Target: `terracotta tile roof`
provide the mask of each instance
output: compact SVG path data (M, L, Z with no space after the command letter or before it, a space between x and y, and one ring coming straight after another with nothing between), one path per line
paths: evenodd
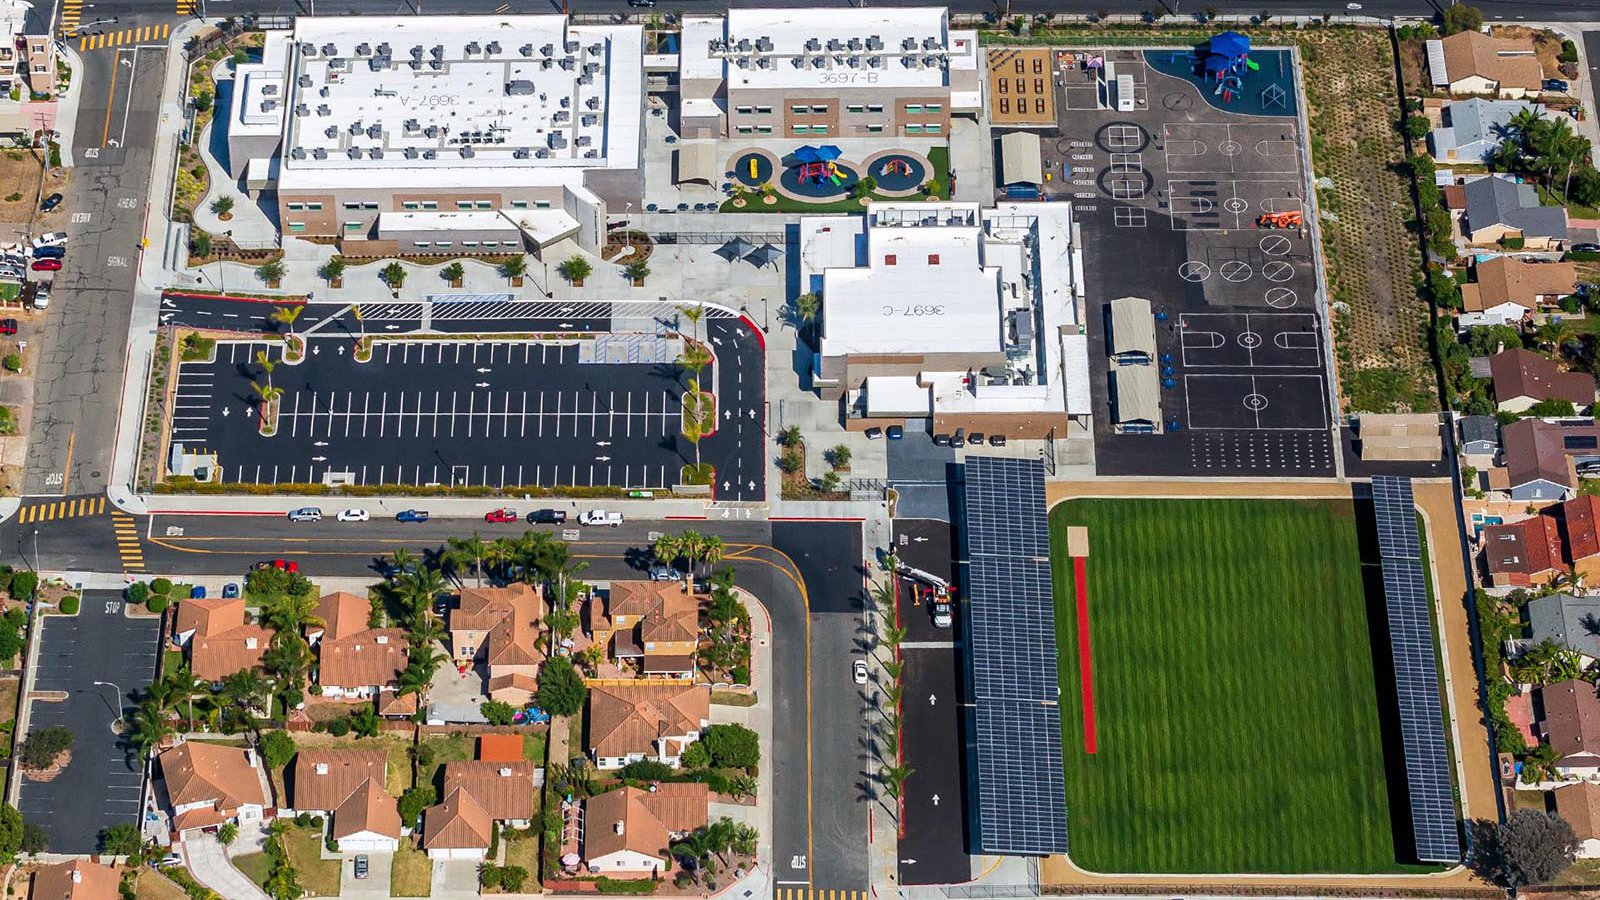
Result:
M197 634L220 634L244 625L246 613L245 601L241 599L204 598L200 599L185 599L178 602L173 631L178 634L190 632Z
M492 628L504 618L513 606L531 601L535 604L536 618L543 616L543 601L540 592L531 586L523 583L517 583L509 586L496 588L470 588L461 590L457 607L450 611L450 629L486 631Z
M497 675L490 677L487 682L486 689L488 694L491 698L513 703L515 705L522 701L499 695L507 691L518 692L518 696L525 693L530 697L537 692L537 680L534 676L518 672Z
M1579 841L1600 839L1600 786L1587 781L1559 788L1554 793L1557 813L1571 825L1576 836Z
M409 663L406 631L396 628L366 629L338 639L323 638L318 647L318 682L324 685L344 687L381 686L393 684Z
M1445 209L1461 210L1466 207L1466 193L1464 185L1454 184L1445 186L1442 190Z
M484 807L465 790L448 790L444 802L424 810L422 845L425 849L472 849L487 848L491 839L492 821Z
M1475 269L1476 283L1463 286L1464 309L1471 312L1482 311L1507 302L1514 302L1530 309L1536 308L1539 297L1564 296L1574 293L1577 281L1576 264L1570 262L1532 263L1512 257L1501 256L1478 264ZM1467 287L1474 288L1469 294Z
M519 665L536 666L542 664L546 656L539 640L541 622L546 610L541 593L529 585L519 583L507 587L463 589L457 608L451 610L449 626L452 631L486 631L487 635L483 645L488 665Z
M75 860L41 868L34 873L30 900L119 900L118 884L120 879L116 869L86 860Z
M1567 559L1570 563L1600 554L1600 498L1584 495L1562 503L1562 510L1566 533Z
M1515 573L1533 575L1553 570L1567 569L1562 557L1562 545L1558 526L1553 518L1541 515L1514 523L1485 527L1483 533L1483 554L1490 573Z
M322 621L323 625L311 625L306 628L308 636L320 634L322 640L338 640L355 635L367 630L371 607L367 599L351 593L340 591L320 597L315 616Z
M380 692L376 698L376 711L381 716L406 717L417 713L419 693L414 692L402 695L397 692Z
M1595 686L1578 680L1570 680L1546 686L1539 691L1544 713L1544 720L1549 744L1563 756L1584 753L1600 754L1600 698L1597 698Z
M493 820L531 819L534 811L534 764L525 760L512 763L473 761L446 762L444 769L444 790L447 795L458 789L469 792Z
M607 614L610 619L624 615L641 617L639 640L643 642L691 641L698 637L698 602L693 595L685 591L682 581L630 581L612 581L607 599Z
M255 755L246 749L201 741L188 741L162 753L158 759L171 801L175 807L198 802L214 801L218 810L231 811L244 804L266 805L258 768L251 764Z
M263 656L270 644L274 632L258 624L248 624L211 636L203 636L197 631L190 641L188 651L191 670L196 678L211 682L219 681L242 670L260 667Z
M1595 403L1595 378L1584 372L1562 372L1554 361L1535 352L1520 348L1499 352L1489 359L1497 403L1503 404L1522 397L1531 398L1535 401L1549 399L1567 399L1580 409Z
M688 832L708 824L709 793L706 785L699 783L663 783L654 785L654 790L626 787L592 797L585 801L584 857L591 860L625 850L659 858L665 858L673 835Z
M1470 29L1442 39L1446 70L1451 83L1476 75L1494 81L1502 88L1519 88L1536 91L1542 86L1543 68L1536 57L1531 39L1495 38Z
M524 762L524 739L522 734L512 734L483 734L478 737L477 760L485 762Z
M695 656L686 654L666 654L647 652L643 656L643 672L648 675L679 675L693 673L695 666Z
M589 694L587 724L589 749L600 757L621 757L633 753L647 753L654 751L654 743L658 738L699 732L709 717L709 687L689 685L607 685L592 687Z
M380 786L386 782L387 754L386 750L337 749L299 750L292 765L292 787L291 806L297 810L333 810L346 800L362 782L374 778Z
M362 832L371 832L399 839L402 833L402 824L398 813L397 800L384 791L380 780L366 779L333 811L333 838L339 839Z

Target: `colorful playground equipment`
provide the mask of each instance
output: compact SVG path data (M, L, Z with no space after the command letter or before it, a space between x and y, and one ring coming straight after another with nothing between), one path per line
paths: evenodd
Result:
M759 157L751 155L749 159L748 168L750 180L754 181L759 179L758 168Z
M832 160L815 162L802 163L800 167L800 178L819 184L826 180L835 185L843 184L843 178L837 166Z
M911 176L911 169L909 164L905 159L897 158L891 158L884 163L879 172L879 176L885 176L893 174L899 174L907 176Z
M1303 211L1296 211L1265 213L1258 217L1256 224L1259 228L1280 229L1295 229L1303 226Z
M1231 31L1217 34L1209 40L1207 54L1202 68L1207 79L1215 79L1218 83L1214 94L1222 97L1224 103L1231 102L1242 90L1242 74L1246 71L1259 71L1259 64L1249 59L1250 47L1250 37Z

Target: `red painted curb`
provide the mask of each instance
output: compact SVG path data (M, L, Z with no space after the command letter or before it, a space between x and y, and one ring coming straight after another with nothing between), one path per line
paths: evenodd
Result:
M1085 752L1093 756L1097 750L1097 735L1090 635L1089 611L1086 578L1086 558L1074 557L1074 566L1081 693L1082 697Z
M763 352L766 350L765 335L756 324L746 314L741 314L740 318L751 330Z

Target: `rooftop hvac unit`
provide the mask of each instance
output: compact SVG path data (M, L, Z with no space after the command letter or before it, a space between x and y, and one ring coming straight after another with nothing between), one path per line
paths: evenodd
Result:
M580 120L581 125L588 127L596 125L598 122L598 117L595 115L583 115Z
M940 42L936 37L930 36L923 39L922 45L924 49L933 49L939 46Z
M862 50L863 45L862 40L858 37L849 37L847 44L849 50L856 51Z
M811 52L815 52L819 50L821 46L821 43L819 39L815 37L809 37L804 43L804 50Z
M330 96L330 88L326 85L324 85L318 89L318 92L321 97L326 98Z
M597 96L591 96L587 98L585 105L590 109L598 109L600 106L600 98Z
M564 52L571 54L577 52L581 46L580 42L575 39L569 39L564 42Z
M505 91L508 96L528 96L536 93L536 88L533 81L524 79L516 79L507 82L505 86Z
M837 38L829 38L826 44L826 49L831 52L842 50L842 42Z
M291 158L297 160L302 160L306 158L306 152L304 148L296 147L291 150Z
M485 50L486 55L499 55L502 51L501 44L497 41L492 41L486 45Z
M261 104L261 110L264 112L269 112L275 110L279 105L279 101L274 98L264 98Z
M591 159L598 158L598 149L589 149L584 152L583 157Z
M301 117L309 115L309 106L305 104L297 104L294 109L294 113L297 117Z
M424 160L433 160L437 158L437 152L433 149L426 149L421 153Z
M751 41L747 38L740 38L734 48L740 52L749 52L752 46Z
M586 135L579 135L575 140L575 145L579 147L588 147L591 143L591 138Z
M439 126L435 125L430 125L425 129L424 134L431 139L438 139L441 135L441 130Z
M512 151L512 155L514 159L525 159L529 158L530 152L528 148L517 148Z
M311 57L315 55L316 51L315 45L309 42L302 42L299 46L300 51L304 56Z
M359 120L352 122L349 126L349 133L352 135L356 135L362 133L364 126Z
M467 159L473 158L475 155L475 151L473 147L469 145L465 145L460 148L460 154L462 158Z
M422 67L423 63L420 59L411 59L408 64L415 71L419 71Z
M587 52L592 55L599 55L602 53L604 48L602 43L597 42L587 46Z
M443 66L443 60L434 59L429 61L430 68L434 70L442 70Z
M550 151L546 148L535 148L534 154L537 158L544 159L550 157Z
M768 69L771 67L772 61L770 57L761 57L757 59L757 66L761 69Z
M414 133L420 130L420 122L416 119L406 119L403 124L403 129L409 133Z
M482 50L481 46L478 42L474 41L465 45L465 52L468 56L480 54Z
M387 42L381 42L377 48L377 53L380 55L388 56L392 54L392 46Z
M350 159L359 159L361 154L360 148L353 146L347 149L347 154Z
M524 57L531 57L533 54L533 45L529 43L521 45L518 52Z
M319 104L316 111L317 115L322 117L331 116L331 107L326 104ZM330 126L331 129L334 126Z
M881 67L883 63L883 58L879 56L873 56L868 58L868 66L875 69Z
M580 86L587 86L593 83L593 79L592 75L585 73L578 78L576 83Z
M905 37L901 43L901 48L904 50L910 50L916 47L916 39L911 37Z
M547 71L554 67L554 59L546 58L541 61L541 69Z
M770 37L766 36L761 36L756 40L755 45L756 49L761 52L771 52L774 48L774 44Z
M411 160L417 159L419 155L418 149L413 147L406 147L403 151L404 158Z
M576 68L576 58L572 56L566 56L560 61L560 65L563 70L572 71Z
M410 55L414 58L421 58L424 54L424 48L421 44L415 45L410 49Z
M601 71L601 65L595 62L585 63L584 70L588 75L593 75Z
M313 148L311 155L314 160L325 160L328 155L326 148Z
M368 152L371 159L382 159L384 156L384 151L382 147L374 147Z
M321 52L324 56L331 57L338 55L338 50L336 45L330 42L322 45Z
M371 47L369 43L363 42L356 46L355 53L358 56L367 56L371 54Z
M797 56L791 58L791 62L794 67L798 69L803 69L806 65L806 60L802 57Z
M825 67L827 63L827 58L819 56L812 59L812 65L814 69L820 69Z
M848 61L848 66L851 68L859 68L861 64L861 56L851 56Z
M540 47L540 53L546 57L553 57L554 47L552 43L546 43Z
M368 61L369 71L378 72L384 70L390 63L390 58L382 56L373 56Z
M313 85L313 80L311 76L307 74L302 74L297 79L298 86L302 88L311 88Z
M556 124L561 124L571 122L571 113L566 110L556 110L552 115L552 122Z
M870 51L880 51L885 47L880 35L870 35L866 41L866 48Z
M366 135L372 139L378 139L382 134L382 129L380 125L375 123L366 129Z

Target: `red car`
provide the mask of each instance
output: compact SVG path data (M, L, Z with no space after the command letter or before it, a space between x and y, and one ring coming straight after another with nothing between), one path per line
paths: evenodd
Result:
M276 559L268 561L262 561L254 564L253 569L263 569L274 568L292 573L298 572L298 563L291 560Z
M509 508L502 508L490 512L485 515L485 521L489 523L515 523L520 520L516 511Z
M63 264L62 260L54 258L41 258L36 260L32 263L31 268L36 271L56 271L62 269Z
M0 319L0 335L15 335L18 331L18 324L16 319Z

